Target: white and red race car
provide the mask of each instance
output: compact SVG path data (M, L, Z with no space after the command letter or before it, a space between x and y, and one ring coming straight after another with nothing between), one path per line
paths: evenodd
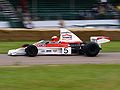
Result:
M110 41L109 37L101 36L95 36L90 37L90 42L88 43L84 43L83 41L70 31L64 28L60 28L60 39L58 41L54 42L46 40L41 40L31 45L27 44L28 45L23 45L23 47L16 49L10 50L8 51L8 55L13 56L20 55L24 55L28 56L33 57L37 55L73 55L77 54L75 55L85 54L86 56L90 56L92 57L98 55L98 54L101 49L101 44L104 43L105 43Z

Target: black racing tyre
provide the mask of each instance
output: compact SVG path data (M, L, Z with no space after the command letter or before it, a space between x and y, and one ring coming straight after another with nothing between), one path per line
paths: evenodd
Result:
M33 45L29 45L25 50L27 56L33 57L37 55L38 51L37 47Z
M80 48L79 53L79 55L84 55L83 49L82 51Z
M100 48L98 44L94 42L92 42L85 44L85 46L83 48L84 53L88 56L93 57L97 55L98 55L98 54L100 50Z

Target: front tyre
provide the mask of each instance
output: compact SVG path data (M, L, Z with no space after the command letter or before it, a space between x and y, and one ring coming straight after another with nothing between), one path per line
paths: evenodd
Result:
M97 56L100 50L100 48L98 44L94 42L92 42L85 44L85 46L83 48L83 52L84 50L85 55L92 57L96 56L96 54Z
M37 55L38 51L37 47L33 45L29 45L25 50L27 56L33 57Z

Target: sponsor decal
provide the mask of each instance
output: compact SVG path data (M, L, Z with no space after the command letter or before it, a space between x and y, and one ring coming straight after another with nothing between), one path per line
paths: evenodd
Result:
M37 44L34 46L39 47L45 47L47 45L43 44Z
M45 52L45 50L40 51L43 52Z
M72 35L68 34L64 34L63 36L62 34L62 40L72 40Z
M53 52L57 52L57 50L53 50Z
M50 50L46 50L46 52L53 52Z

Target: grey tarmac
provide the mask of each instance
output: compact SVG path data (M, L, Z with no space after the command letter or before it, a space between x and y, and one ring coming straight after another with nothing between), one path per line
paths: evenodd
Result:
M120 64L120 52L116 52L112 53L100 53L98 56L94 57L89 57L82 55L76 56L78 55L74 56L73 55L69 56L47 56L43 55L34 57L20 56L9 56L6 54L0 54L0 66L16 65L34 65L49 64Z

